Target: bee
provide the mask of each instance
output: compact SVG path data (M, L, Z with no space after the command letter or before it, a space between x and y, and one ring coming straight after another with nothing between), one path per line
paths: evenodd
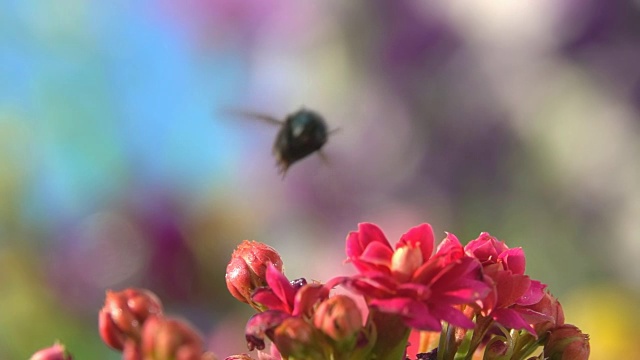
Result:
M278 169L283 178L291 165L315 152L317 152L326 163L327 160L321 150L326 143L330 134L338 130L329 130L323 117L316 112L303 108L290 114L283 120L278 119L267 115L248 112L242 112L239 114L261 120L279 126L280 128L276 136L272 151L275 158Z

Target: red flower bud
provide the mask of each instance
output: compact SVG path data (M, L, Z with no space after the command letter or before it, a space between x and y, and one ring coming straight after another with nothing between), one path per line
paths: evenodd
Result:
M140 341L140 337L142 326L145 321L150 315L162 315L162 306L160 301L156 295L149 291L142 289L129 288L119 292L106 291L106 295L105 304L99 313L99 332L104 342L109 346L117 350L123 351L125 342L130 339L137 343Z
M30 360L72 360L72 356L66 351L64 346L60 343L56 342L53 346L40 350L31 356Z
M356 334L362 329L362 316L360 311L353 299L345 295L336 295L322 302L318 307L313 317L314 326L338 343L347 343L355 341Z
M267 285L266 278L266 270L269 263L273 264L278 271L282 272L283 267L282 260L278 252L268 245L258 242L245 240L234 250L227 268L225 277L227 286L231 294L240 301L251 304L251 295L256 288Z
M544 347L544 353L545 359L554 360L585 360L589 358L590 350L589 337L587 334L583 334L576 326L567 324L556 328L551 331L547 342Z
M148 360L201 360L204 351L201 337L197 331L186 321L163 317L158 317L154 316L149 318L145 323L142 332L141 346L143 359Z

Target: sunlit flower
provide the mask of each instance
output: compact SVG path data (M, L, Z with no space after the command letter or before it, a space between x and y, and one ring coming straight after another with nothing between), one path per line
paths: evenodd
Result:
M480 263L475 259L465 255L463 248L455 236L449 233L433 255L434 241L433 231L429 224L422 224L411 229L400 238L394 250L379 227L370 223L361 223L358 231L348 234L346 251L348 258L361 273L350 277L341 277L331 280L328 285L342 284L365 296L370 307L382 312L395 314L403 318L406 325L420 330L440 330L442 320L464 328L474 328L474 323L458 309L455 305L470 304L483 297L489 292L489 286L483 282Z

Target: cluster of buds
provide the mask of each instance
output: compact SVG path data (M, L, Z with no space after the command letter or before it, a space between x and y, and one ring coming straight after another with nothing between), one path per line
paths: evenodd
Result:
M256 312L246 323L245 336L249 351L256 351L259 360L320 360L327 359L426 360L461 359L508 360L583 360L589 357L589 337L573 325L567 324L559 301L546 290L546 285L525 275L525 257L522 248L512 248L485 232L465 246L451 233L436 247L431 226L423 223L407 231L393 248L378 225L364 223L346 237L346 258L357 270L356 275L335 277L325 283L308 282L303 278L290 280L284 275L282 259L275 249L255 241L243 241L233 253L226 272L227 288L236 299L251 306ZM98 316L100 336L109 347L121 352L123 360L216 360L215 355L205 351L201 336L187 321L165 316L159 298L145 289L128 289L118 292L107 291L105 303ZM57 344L34 354L31 360L72 360L63 345ZM226 360L253 360L252 354L229 355ZM338 286L351 290L351 295L331 293Z
M246 335L249 350L258 349L258 359L412 359L445 359L478 357L489 360L508 359L589 359L589 338L576 327L565 323L561 305L546 289L546 285L525 275L525 258L522 248L508 248L505 243L484 232L464 247L453 234L448 234L436 249L432 227L427 223L411 229L392 247L378 226L364 222L347 237L346 251L347 259L358 271L356 275L335 277L324 284L307 282L303 279L289 281L282 272L282 262L271 247L255 242L243 242L233 254L228 268L227 285L236 298L253 306L258 312L247 322ZM366 317L350 296L329 294L337 286L343 286L364 299ZM261 264L244 264L247 253L252 258L278 259ZM259 269L241 277L228 275L249 269ZM239 354L226 359L251 359L250 354ZM419 334L417 343L411 344L408 339L414 333ZM267 338L272 343L269 351L265 351Z
M105 304L98 314L100 336L109 347L122 352L124 360L215 360L213 354L204 351L204 344L201 336L195 328L185 320L164 316L162 305L157 296L148 290L130 288L117 292L107 291L106 295Z

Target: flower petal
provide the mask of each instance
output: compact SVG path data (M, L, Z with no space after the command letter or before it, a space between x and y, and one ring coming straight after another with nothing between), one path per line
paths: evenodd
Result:
M450 233L446 233L446 237L438 246L436 250L436 256L445 258L450 261L460 258L464 255L464 249L458 239L455 235Z
M393 250L389 247L384 244L378 242L374 242L369 244L363 252L357 259L360 262L364 262L372 265L376 265L386 267L390 267L393 254Z
M346 253L348 258L358 257L362 254L369 244L374 243L379 243L386 246L391 250L392 248L381 229L377 225L370 223L360 223L358 231L349 233L346 243Z
M273 292L282 302L286 307L288 313L291 313L293 309L293 305L296 289L292 286L288 280L276 267L271 264L270 263L267 269L266 279L268 284L270 288Z
M519 305L527 306L537 304L545 295L544 289L548 286L536 280L531 280L530 286L527 290L516 302Z
M443 320L455 326L460 327L467 329L472 329L475 327L475 323L468 318L464 313L456 308L449 306L444 306L437 304L433 304L430 309L435 313Z
M424 223L412 228L403 235L396 245L396 249L408 245L412 247L420 247L420 248L424 261L428 260L432 255L434 247L434 237L433 230L430 224Z
M267 331L276 327L282 323L285 319L290 317L290 315L280 311L268 310L267 311L253 315L246 324L245 331L245 335L248 347L250 351L256 349L262 350L265 346L264 339Z
M498 309L492 313L492 317L499 323L504 326L510 329L525 330L529 332L533 335L537 337L537 336L534 330L518 311L511 309L501 308L503 309Z
M327 298L329 294L329 288L326 287L320 284L307 284L298 290L295 296L294 304L294 308L292 315L296 316L305 315L310 316L313 306L317 303Z
M437 331L441 330L441 321L433 314L425 303L416 301L410 298L394 298L392 299L378 299L371 302L371 307L383 312L397 314L402 316L406 325L420 330Z
M526 261L524 252L522 248L513 248L507 250L503 252L499 255L498 260L503 262L505 264L505 268L512 271L515 274L525 274Z

